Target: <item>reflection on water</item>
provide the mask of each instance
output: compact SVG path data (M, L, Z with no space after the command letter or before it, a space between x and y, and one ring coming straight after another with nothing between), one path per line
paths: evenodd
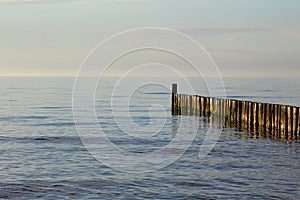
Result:
M22 79L18 78L10 79L1 77L0 84L1 97L0 136L0 198L7 199L88 199L114 199L118 198L139 199L149 198L154 199L180 199L184 198L195 199L236 199L241 197L255 199L298 199L300 184L300 150L298 141L287 141L283 139L271 140L266 136L257 135L248 131L229 128L224 129L214 149L203 159L198 159L198 154L204 137L203 132L210 127L210 122L204 118L199 118L200 126L197 136L190 147L180 159L166 167L153 173L137 174L120 173L103 165L93 158L83 145L75 130L71 106L71 98L73 79L65 78L54 79L26 78ZM164 130L154 137L133 139L121 133L115 122L108 106L110 100L103 98L97 98L97 111L99 122L110 138L114 143L122 148L142 153L164 146L169 143L178 130L179 117L168 115ZM277 91L272 90L271 83L260 80L256 91L253 87L247 91L246 83L242 80L229 80L228 86L230 95L235 96L241 95L256 96L262 100L261 94L268 94L267 101L275 99L281 103L293 103L300 95L292 89L290 82L286 82L286 91L281 84ZM136 124L147 125L149 122L148 106L154 103L165 105L169 114L170 99L169 92L160 88L149 88L145 91L141 90L130 103L132 116ZM282 94L283 89L291 98L285 99ZM160 112L154 113L154 117L160 117Z

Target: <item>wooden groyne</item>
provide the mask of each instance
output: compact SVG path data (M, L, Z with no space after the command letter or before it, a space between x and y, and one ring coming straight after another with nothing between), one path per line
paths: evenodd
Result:
M300 116L299 107L286 105L274 104L248 101L232 99L228 99L209 97L195 95L177 94L177 84L172 84L172 115L186 115L203 116L213 121L220 122L226 127L238 128L238 130L245 132L251 132L262 135L293 140L299 139L300 135Z

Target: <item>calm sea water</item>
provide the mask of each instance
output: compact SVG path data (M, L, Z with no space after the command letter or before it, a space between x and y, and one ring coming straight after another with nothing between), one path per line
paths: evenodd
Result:
M181 158L166 167L154 172L133 174L117 171L104 165L93 157L86 149L82 143L75 129L72 112L72 98L73 78L8 78L0 78L0 187L0 199L142 199L146 198L155 199L241 199L298 199L300 194L300 144L296 141L278 141L261 138L253 138L251 133L241 133L233 129L224 129L214 149L202 160L197 157L203 138L200 134ZM149 107L154 104L164 105L167 116L165 125L160 134L151 138L141 139L134 139L122 134L111 113L110 102L110 89L115 85L108 79L102 89L97 91L96 100L97 114L99 122L114 143L124 149L142 153L168 144L174 135L174 129L179 117L170 116L170 95L168 89L155 84L138 88L128 101L129 108L133 121L142 126L146 126L150 124ZM234 98L277 103L290 104L300 106L300 80L296 79L275 78L271 79L251 78L246 79L236 78L226 78L225 87L229 98ZM117 109L125 106L126 95L114 95L118 103ZM191 80L197 85L196 92L205 95L207 94L206 88L195 80ZM159 118L163 116L163 109L156 108L154 117ZM183 86L179 84L179 92L188 93ZM131 79L128 87L135 85L135 80Z

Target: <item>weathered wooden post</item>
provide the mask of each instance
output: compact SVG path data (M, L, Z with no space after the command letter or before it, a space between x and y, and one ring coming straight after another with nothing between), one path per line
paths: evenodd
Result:
M197 104L198 114L196 115L201 116L202 116L201 110L202 108L201 100L201 96L197 96L197 100L198 106Z
M250 102L250 131L253 132L254 130L254 103L252 102Z
M298 137L300 137L300 133L299 135L298 132L299 126L298 128L299 124L299 120L298 122L299 118L299 108L294 108L296 109L295 114L295 135L296 139Z
M260 106L261 104L260 103L256 103L256 107L255 120L255 127L257 134L259 132L260 120L259 113L260 115Z
M177 84L174 84L173 82L172 87L172 115L175 115L175 95L177 95Z

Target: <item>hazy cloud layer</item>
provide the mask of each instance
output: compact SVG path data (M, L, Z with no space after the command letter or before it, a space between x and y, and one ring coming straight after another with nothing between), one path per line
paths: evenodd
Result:
M200 28L190 27L172 27L175 29L182 32L193 35L211 35L211 36L228 34L237 33L247 33L266 32L270 32L275 31L275 29L267 28L249 27L237 27L211 28L204 28L198 27ZM232 40L236 40L238 38L231 38Z
M263 4L261 0L221 0L217 1L205 0L178 1L174 0L31 0L0 0L1 13L0 22L1 26L0 37L0 75L30 75L34 74L43 75L73 75L82 61L93 47L108 37L121 31L139 27L164 27L179 31L192 37L206 48L225 75L242 75L253 76L270 74L286 76L294 76L300 74L300 51L299 40L300 36L299 19L299 12L300 0L282 1L265 0ZM156 38L158 40L172 40L168 36ZM176 41L169 44L177 45ZM196 52L189 52L196 56Z

